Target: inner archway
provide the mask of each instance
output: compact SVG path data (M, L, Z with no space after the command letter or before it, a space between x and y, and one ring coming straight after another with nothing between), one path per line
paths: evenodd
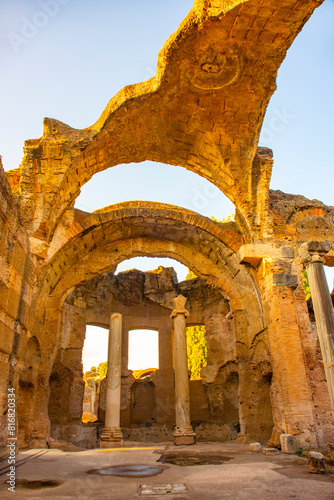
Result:
M199 281L193 280L200 296L193 301L189 295L189 309L194 311L189 324L208 324L208 347L210 364L201 380L193 383L193 400L199 402L193 405L195 426L200 421L210 421L210 409L204 384L210 383L210 373L216 373L220 366L227 363L226 356L235 363L235 340L233 336L232 321L236 324L236 337L249 338L249 346L253 337L263 330L260 296L256 289L256 284L247 268L240 266L236 253L244 241L242 236L234 230L234 222L220 223L181 208L150 202L129 202L105 208L92 214L81 213L57 241L59 247L50 247L49 261L45 268L45 285L49 288L53 306L59 301L60 307L74 306L83 323L109 327L111 313L123 315L122 352L127 353L127 331L137 328L151 328L159 330L163 344L164 363L150 380L155 386L156 404L155 425L175 425L174 383L173 376L171 325L172 298L181 295L186 296L192 293L187 281L177 282L172 268L144 273L133 269L127 272L116 273L117 265L134 257L169 258L176 259L199 276ZM123 401L131 401L131 387L134 382L131 370L127 370L126 353L122 357L124 394ZM121 418L125 428L131 424L131 410L128 404L122 403ZM232 422L220 422L226 437L234 438L236 432ZM214 425L199 427L206 437L216 435ZM196 304L203 304L207 301L208 306L196 312ZM228 346L228 355L221 348L221 341ZM215 298L212 303L209 298L213 292ZM63 359L65 353L59 352L59 359ZM129 431L128 436L139 437ZM220 305L214 308L216 299ZM59 334L65 327L60 325ZM151 385L145 388L152 392Z
M92 212L101 208L129 200L147 200L179 206L196 212L208 217L214 216L218 219L226 218L235 213L235 207L222 191L211 182L203 177L182 167L149 161L118 165L97 173L86 183L82 186L80 194L76 200L75 207L88 212Z

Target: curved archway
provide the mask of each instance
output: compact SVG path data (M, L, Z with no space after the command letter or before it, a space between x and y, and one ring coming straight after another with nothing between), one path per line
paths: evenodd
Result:
M215 288L229 300L230 309L236 314L234 319L236 339L249 348L255 336L264 329L264 319L261 296L251 272L239 263L237 251L244 242L234 223L217 223L196 213L177 207L149 202L129 202L106 208L90 215L74 210L58 229L45 261L41 282L36 302L36 329L48 337L49 356L55 364L58 355L57 348L62 331L61 316L62 304L69 293L89 280L116 268L118 263L135 256L171 257L189 267L211 287Z
M169 38L159 54L157 76L147 81L123 88L108 104L98 121L87 129L76 130L56 120L46 119L42 138L26 143L26 155L22 167L21 186L24 191L21 204L31 212L25 217L35 236L50 239L61 217L67 209L73 205L82 185L96 173L118 164L150 160L184 167L210 180L235 203L246 223L255 234L259 231L260 214L267 211L268 189L272 163L269 157L259 165L256 156L259 134L266 107L274 91L277 71L291 43L316 7L310 0L298 9L299 13L293 25L282 26L281 19L286 17L286 8L294 9L294 4L279 6L269 1L270 27L277 21L282 30L279 37L276 30L263 30L262 24L253 23L249 29L249 19L255 15L262 17L262 5L250 0L238 8L238 2L233 2L228 6L223 2L217 7L209 9L205 2L197 2L177 31ZM40 169L36 174L43 184L38 202L32 196L33 182L29 183L27 178L38 162ZM238 29L238 37L228 35L232 29ZM252 40L262 41L252 51ZM271 64L263 65L263 60L270 60ZM56 163L58 172L52 171ZM41 163L41 157L49 160ZM246 39L251 31L251 40ZM51 180L54 189L49 189ZM240 37L243 43L235 41ZM198 30L199 23L204 29Z
M235 206L214 184L195 173L182 167L147 161L138 163L121 164L97 173L86 183L82 186L81 191L75 202L75 208L87 212L92 212L114 204L135 200L149 200L153 202L165 203L191 210L208 217L225 218L235 213Z
M147 202L131 202L110 207L85 217L81 215L67 229L63 227L50 250L43 274L40 297L50 297L51 302L64 300L67 294L77 286L88 280L112 269L120 262L131 257L140 256L172 257L191 269L209 285L220 290L230 302L231 310L245 310L247 317L251 336L263 329L263 312L259 291L252 275L248 270L240 265L236 253L243 243L243 237L229 224L219 224L197 214L177 207ZM44 308L41 302L37 313L42 316Z

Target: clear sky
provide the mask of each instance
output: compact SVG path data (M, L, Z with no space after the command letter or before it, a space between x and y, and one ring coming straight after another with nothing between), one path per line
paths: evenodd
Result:
M168 37L178 26L192 6L193 0L129 0L125 2L111 0L0 0L0 54L1 60L0 97L0 153L6 170L17 168L21 161L24 140L41 137L43 117L48 116L62 121L75 128L84 128L94 123L110 99L124 86L142 81L154 76L158 52ZM278 88L269 105L262 131L260 145L271 147L274 152L274 166L271 188L320 200L329 205L334 205L333 186L333 137L334 103L334 0L326 0L315 12L289 50L278 74ZM146 162L141 164L118 166L95 176L83 189L76 206L81 209L89 211L121 201L140 199L165 202L191 209L208 216L224 217L234 212L232 204L216 189L205 180L179 167L165 166ZM161 263L156 259L145 266L151 269ZM279 117L281 127L272 127L274 117ZM184 278L184 269L178 265L179 280ZM140 267L132 263L123 263L122 268Z

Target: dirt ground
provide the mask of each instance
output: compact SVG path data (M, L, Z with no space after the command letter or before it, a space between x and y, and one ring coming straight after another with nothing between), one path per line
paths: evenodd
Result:
M16 457L15 482L15 492L18 499L92 499L97 500L104 499L123 500L139 498L172 498L180 500L226 499L241 500L245 499L278 500L294 499L307 500L334 500L334 467L326 466L326 474L310 474L307 470L307 459L293 455L281 454L273 456L266 456L261 452L251 452L249 446L235 443L214 443L198 444L186 447L176 447L170 443L141 446L132 442L130 447L110 449L99 449L76 452L65 452L55 449L37 449L20 452ZM0 499L13 498L13 492L8 491L8 476L7 460L0 461ZM96 469L110 468L115 473L114 466L120 466L123 473L132 474L130 465L145 466L143 473L140 467L135 467L135 477L123 477L92 473ZM196 465L197 462L207 462L211 460L224 463L207 465ZM159 474L146 477L140 475L151 471ZM179 465L169 463L170 458ZM163 461L158 461L162 455Z

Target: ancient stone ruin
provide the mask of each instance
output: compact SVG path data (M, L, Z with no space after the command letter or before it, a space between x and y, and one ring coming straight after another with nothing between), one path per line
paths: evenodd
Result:
M277 71L294 39L321 1L271 0L196 0L193 9L160 51L155 78L125 88L112 99L95 125L79 131L54 119L45 118L42 138L26 141L23 161L19 168L5 173L0 167L0 355L1 413L0 454L5 455L8 435L8 388L15 390L19 447L45 447L51 438L84 447L109 446L124 440L155 441L173 440L177 444L192 444L196 439L204 441L257 441L279 447L281 434L293 435L301 448L326 448L334 439L333 407L334 403L334 313L322 266L334 266L334 209L314 200L269 189L273 159L272 150L258 146L259 133L268 102L274 91ZM235 205L235 220L221 224L189 210L161 203L131 201L88 213L73 208L81 188L96 173L116 165L147 160L181 166L207 179L222 191ZM84 389L81 359L87 323L110 328L108 377L99 389L99 422L83 425ZM141 379L135 379L127 366L127 335L130 328L156 328L159 332L160 368ZM178 283L173 270L160 268L152 273L133 271L114 275L117 264L134 256L172 257L190 268L198 278ZM208 360L200 381L188 381L185 344L185 327L191 325L206 325ZM300 271L307 269L313 302L314 318L309 315Z

